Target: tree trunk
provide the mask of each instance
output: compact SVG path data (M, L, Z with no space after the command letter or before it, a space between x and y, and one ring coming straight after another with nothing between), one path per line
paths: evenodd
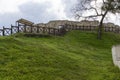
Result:
M97 38L101 40L102 34L102 25L99 25L98 28L98 37Z
M100 23L98 27L98 39L101 39L102 37L102 31L103 25L103 21L108 11L105 11L105 12L102 16Z

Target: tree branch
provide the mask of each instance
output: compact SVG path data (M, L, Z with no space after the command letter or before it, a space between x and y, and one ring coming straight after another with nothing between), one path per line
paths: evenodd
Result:
M78 19L81 18L89 19L92 18L96 18L100 16L103 16L103 14L93 15L87 16L83 16L78 14L77 13L75 17Z
M99 15L99 14L96 8L92 7L91 7L87 10L93 10L91 9L95 10L96 14Z
M106 3L104 2L106 1L102 0L103 2L104 5Z

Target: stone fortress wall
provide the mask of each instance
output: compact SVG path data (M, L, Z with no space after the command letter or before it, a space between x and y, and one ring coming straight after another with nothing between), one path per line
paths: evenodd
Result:
M50 21L47 23L42 23L36 24L37 26L46 27L51 27L58 28L62 25L68 24L71 25L84 26L98 26L99 25L99 21L87 21L89 20L76 21L62 20L52 20L54 21ZM103 25L107 27L120 27L120 26L116 25L112 23L104 23Z

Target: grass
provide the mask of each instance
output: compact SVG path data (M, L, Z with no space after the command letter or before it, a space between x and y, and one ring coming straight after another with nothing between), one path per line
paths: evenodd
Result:
M104 33L103 36L102 40L97 40L96 37L96 33L92 32L71 31L64 36L58 37L60 36L49 36L43 37L45 36L39 37L41 36L31 37L26 37L22 34L4 37L0 37L0 80L120 80L120 70L116 67L113 64L112 60L111 49L113 45L120 44L120 35L118 34L108 33Z

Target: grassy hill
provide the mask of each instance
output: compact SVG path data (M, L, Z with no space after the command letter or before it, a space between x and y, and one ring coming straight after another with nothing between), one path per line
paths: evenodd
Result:
M120 80L120 70L116 67L113 65L111 51L112 46L116 44L120 44L120 35L111 33L105 33L102 40L97 40L96 37L96 33L90 32L89 32L72 31L61 37L56 36L55 38L54 36L48 37L27 37L20 35L22 34L4 37L0 37L0 80Z

